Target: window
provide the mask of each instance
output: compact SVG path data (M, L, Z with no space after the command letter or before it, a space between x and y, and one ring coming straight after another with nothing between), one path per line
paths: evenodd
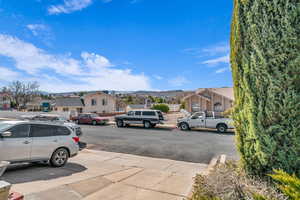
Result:
M8 138L24 138L29 137L29 127L31 127L27 124L23 124L21 125L17 125L8 130L8 131L12 133L12 135Z
M135 111L135 115L138 116L140 116L141 115L141 111Z
M96 99L91 99L91 105L93 106L97 105L97 103Z
M69 108L65 107L63 108L63 112L68 112L69 110Z
M198 119L203 118L203 113L195 113L192 117L192 119Z
M218 102L214 104L214 111L222 111L222 104L219 102Z
M107 100L106 99L102 99L102 104L103 106L107 105Z
M156 116L155 112L153 111L143 111L143 115L146 116Z
M130 111L126 114L129 116L133 116L134 114L134 112L132 111Z
M32 125L31 126L31 136L34 137L49 137L54 136L54 133L56 129L55 126L47 125L42 125L34 124Z
M68 128L61 126L57 126L56 128L55 135L59 136L63 136L70 135L70 132Z

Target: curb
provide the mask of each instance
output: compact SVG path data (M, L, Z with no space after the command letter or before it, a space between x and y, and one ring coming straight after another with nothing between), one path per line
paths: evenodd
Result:
M202 174L205 176L208 176L218 164L225 164L226 162L226 157L228 157L224 154L221 154L221 155L213 157L208 165L206 169ZM192 188L187 197L188 197L189 200L192 196L194 191L194 183L192 187Z

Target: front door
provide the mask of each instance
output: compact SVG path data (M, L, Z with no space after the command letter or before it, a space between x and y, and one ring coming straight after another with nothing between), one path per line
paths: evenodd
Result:
M0 138L0 162L1 160L13 162L20 161L26 161L30 160L30 159L32 140L29 136L29 132L30 126L27 124L21 124L13 127L6 131L11 132L11 136L4 137Z
M204 113L200 112L196 112L198 113L195 113L191 116L189 124L191 128L194 127L205 127L205 122Z

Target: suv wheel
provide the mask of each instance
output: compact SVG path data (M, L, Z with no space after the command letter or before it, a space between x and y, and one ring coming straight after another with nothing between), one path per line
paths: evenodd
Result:
M117 120L116 125L117 123L117 127L123 127L124 125L123 121L121 120Z
M220 133L224 133L227 132L227 126L224 124L219 124L217 127L217 131Z
M50 160L51 165L54 167L60 167L64 166L67 162L69 157L69 155L68 151L64 148L60 148L56 150L53 154Z
M186 131L190 129L188 124L184 122L180 124L180 128L181 130Z
M92 125L95 125L93 126L97 125L97 121L93 120L95 121L92 121Z
M144 121L144 128L151 128L152 126L152 124L148 121Z

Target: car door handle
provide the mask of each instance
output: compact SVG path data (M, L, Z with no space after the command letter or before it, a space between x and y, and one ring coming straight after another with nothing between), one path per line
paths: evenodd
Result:
M28 141L24 141L23 144L30 144L30 142Z

